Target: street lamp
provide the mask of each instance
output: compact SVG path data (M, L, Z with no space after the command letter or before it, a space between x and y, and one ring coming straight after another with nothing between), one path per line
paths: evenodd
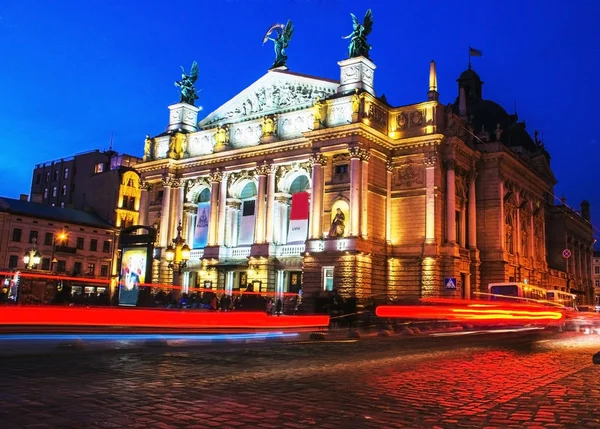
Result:
M40 262L42 256L36 247L36 240L34 237L32 240L32 247L26 251L23 257L23 261L27 269L32 269L36 267Z
M165 257L169 268L177 271L180 276L185 268L186 268L188 260L190 259L190 249L181 235L182 227L181 221L180 220L177 230L177 236L172 240L174 245L169 245L165 251Z
M54 264L58 262L55 256L56 249L56 245L57 241L62 242L67 239L67 234L64 232L62 232L58 234L58 236L54 235L53 237L52 252L51 258L50 271L53 272L53 270Z

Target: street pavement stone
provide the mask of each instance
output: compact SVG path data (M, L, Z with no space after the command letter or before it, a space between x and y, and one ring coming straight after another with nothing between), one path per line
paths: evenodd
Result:
M502 428L600 428L600 367L592 364L591 355L600 349L600 337L577 334L561 334L531 342L482 338L470 341L439 339L421 343L396 337L372 339L353 343L329 342L296 342L234 347L225 344L221 347L176 349L154 348L150 351L131 351L116 353L76 352L38 359L12 357L4 361L0 395L0 428L225 428L290 429L313 428Z

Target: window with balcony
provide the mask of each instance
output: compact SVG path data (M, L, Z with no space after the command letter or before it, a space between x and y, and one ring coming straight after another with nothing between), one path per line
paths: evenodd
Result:
M12 241L15 242L21 242L22 233L22 229L20 228L14 228L12 234Z

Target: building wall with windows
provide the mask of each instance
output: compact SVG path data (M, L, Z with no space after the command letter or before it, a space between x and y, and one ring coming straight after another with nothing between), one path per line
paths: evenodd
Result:
M94 150L67 158L39 164L34 168L31 189L31 201L54 206L72 208L83 210L92 210L101 217L116 226L128 226L137 222L139 206L139 177L133 167L142 159L130 155L120 154L111 150L106 151Z
M482 99L482 79L470 68L459 76L456 102L446 105L440 103L434 62L431 66L427 98L416 104L393 106L383 97L377 97L373 87L374 63L362 57L340 61L340 81L291 72L285 68L273 69L196 124L198 108L181 102L171 106L167 131L145 140L144 162L136 166L142 178L139 223L158 228L154 282L172 282L172 275L161 249L171 245L179 230L193 250L182 280L186 288L208 284L229 292L247 287L279 293L293 290L292 279L300 279L306 299L332 289L361 300L414 299L426 296L472 297L493 282L526 281L549 288L550 276L546 252L548 198L557 182L550 167L550 156L536 134L533 140L515 114L509 114L493 101Z
M596 305L600 305L600 251L594 249L593 253L592 266L592 272L591 274L595 292L595 299Z
M74 276L100 278L110 280L115 276L116 229L94 214L78 210L44 205L27 201L0 197L0 270L26 270L30 268L36 272ZM27 267L23 260L24 253L35 247L41 255L41 260L38 266Z

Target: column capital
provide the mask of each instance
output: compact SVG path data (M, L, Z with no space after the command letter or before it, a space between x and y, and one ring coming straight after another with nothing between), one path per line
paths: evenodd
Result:
M223 172L217 169L218 170L211 171L209 174L209 178L211 183L220 183L223 178L224 175Z
M265 176L267 175L275 172L276 168L271 164L264 163L264 164L256 166L255 171L258 176Z
M149 191L152 187L152 185L147 181L140 179L139 180L139 186L142 191Z
M308 161L310 166L313 167L316 165L325 166L328 158L322 154L318 152L314 152Z
M176 178L172 178L171 181L171 187L176 188L185 187L185 185L187 181L186 179Z
M444 161L444 165L446 169L453 170L455 169L456 163L455 159L448 159Z
M394 166L392 161L391 160L387 160L386 165L386 170L390 173L392 173L394 169Z
M430 154L426 154L424 161L425 166L428 167L434 167L437 163L438 162L437 155L436 153L432 153Z
M162 185L165 186L172 186L173 177L171 175L167 174L163 174L161 180Z
M367 150L356 146L349 149L350 158L352 159L352 158L356 159L357 158L364 161L368 161L370 158L370 152Z

